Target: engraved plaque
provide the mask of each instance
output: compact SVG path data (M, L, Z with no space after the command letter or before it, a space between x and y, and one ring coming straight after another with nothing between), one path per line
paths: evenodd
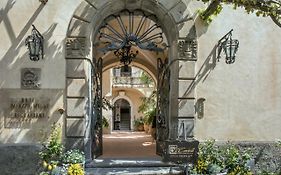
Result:
M21 70L21 88L24 89L40 89L41 70L40 68L24 68L22 69Z
M193 139L194 140L184 141L165 141L165 148L166 150L164 152L164 161L180 163L195 163L197 160L198 159L199 143L198 141Z
M4 127L7 128L30 128L32 124L37 122L40 120L45 119L49 116L50 100L51 99L43 97L37 98L24 97L22 98L10 98L8 102L9 102L9 107L5 110Z

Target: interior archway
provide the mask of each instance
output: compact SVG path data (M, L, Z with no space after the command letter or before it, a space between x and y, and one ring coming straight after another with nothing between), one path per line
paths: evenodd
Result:
M113 130L116 130L127 131L131 130L131 106L129 102L123 98L121 98L114 102L113 119Z

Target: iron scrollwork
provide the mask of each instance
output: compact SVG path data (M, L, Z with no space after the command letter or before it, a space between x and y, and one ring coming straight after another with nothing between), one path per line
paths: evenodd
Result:
M197 43L196 39L187 39L183 38L185 39L179 39L178 44L178 46L179 58L184 59L196 59L197 57Z
M170 77L170 73L167 68L167 58L164 63L163 63L161 59L158 59L158 77L157 96L157 132L158 130L157 138L159 141L163 141L167 139L168 137L168 131L169 133L168 125L167 120L168 122L168 117L169 107L168 109L169 103L169 94L170 86L169 81Z
M100 57L96 63L96 64L93 76L93 87L94 97L93 104L94 114L94 118L92 126L93 126L92 130L93 134L93 158L95 158L101 155L102 153L102 60Z
M66 43L66 57L84 57L85 55L86 42L86 38L67 38Z

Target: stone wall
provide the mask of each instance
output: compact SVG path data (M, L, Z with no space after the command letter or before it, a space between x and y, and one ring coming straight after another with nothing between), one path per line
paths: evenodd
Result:
M39 158L38 153L40 150L40 145L18 144L14 144L12 145L0 145L0 164L1 174L6 175L31 175L37 174L37 169L41 166L39 163Z
M250 163L252 171L256 174L262 174L262 171L278 173L279 172L281 172L281 146L278 146L277 143L271 142L230 142L237 146L239 150L244 151L249 150L252 155L253 155L252 160L252 162ZM219 143L219 145L223 147L224 145L225 147L226 143Z

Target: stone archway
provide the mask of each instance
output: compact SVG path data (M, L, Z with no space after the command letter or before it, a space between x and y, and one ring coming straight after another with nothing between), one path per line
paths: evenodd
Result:
M96 59L92 52L93 41L98 32L103 20L108 16L124 9L132 10L136 9L140 9L154 15L159 19L159 23L167 37L169 47L168 56L168 60L166 67L170 72L169 82L170 86L168 99L169 103L168 107L169 111L167 121L170 129L169 136L170 139L176 139L178 136L177 126L179 120L191 120L192 126L194 119L194 109L192 109L195 102L195 96L194 92L186 94L185 87L188 86L194 77L194 71L195 67L193 63L196 61L197 56L195 51L197 46L195 29L190 26L188 30L179 32L180 28L178 26L187 16L191 16L188 11L186 3L180 0L176 1L165 0L161 1L147 0L136 1L110 0L105 1L103 0L83 0L74 14L69 25L66 42L66 65L67 69L66 76L67 87L66 106L66 146L69 148L73 147L84 148L86 153L87 159L91 159L91 127L90 123L92 114L91 103L91 85L93 80L91 78L91 67L88 61L91 60L95 65ZM183 71L182 67L188 67L192 69L188 71ZM81 89L77 91L73 94L73 89ZM179 37L184 35L184 39ZM188 63L192 63L191 67Z

